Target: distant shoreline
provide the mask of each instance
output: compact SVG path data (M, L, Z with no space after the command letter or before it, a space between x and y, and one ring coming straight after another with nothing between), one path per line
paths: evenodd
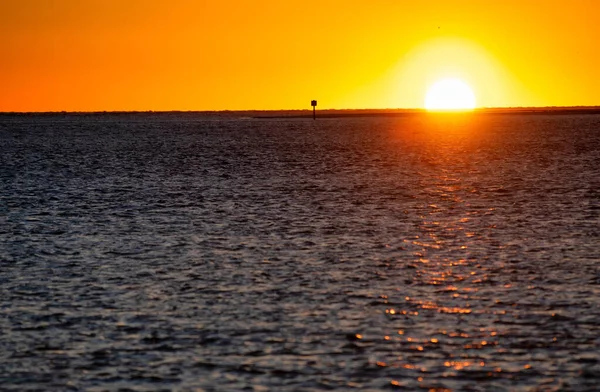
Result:
M573 115L600 114L600 106L576 106L572 107L525 107L503 108L479 108L472 111L458 111L432 112L422 109L327 109L317 110L317 118L369 117L398 117L429 114L490 114L507 115L512 114L535 115ZM298 110L233 110L211 111L99 111L79 112L75 111L31 112L0 112L0 117L17 116L88 116L109 115L113 116L130 115L155 115L192 116L197 115L224 118L252 118L259 119L312 118L312 110L308 109Z
M513 114L536 115L559 115L590 114L600 114L600 107L542 107L538 108L483 108L470 111L442 111L438 112L421 109L375 109L353 110L325 110L317 111L317 118L360 117L397 117L429 114L433 115L440 114L489 114L508 115ZM312 118L312 111L305 110L306 113L274 115L264 115L254 116L254 118L270 119L285 118Z

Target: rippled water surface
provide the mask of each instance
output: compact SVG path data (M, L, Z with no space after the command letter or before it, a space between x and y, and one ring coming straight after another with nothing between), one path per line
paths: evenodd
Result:
M600 115L545 115L417 115L395 118L265 119L208 118L190 114L107 115L1 116L0 126L0 390L115 391L311 391L316 390L595 391L600 383Z

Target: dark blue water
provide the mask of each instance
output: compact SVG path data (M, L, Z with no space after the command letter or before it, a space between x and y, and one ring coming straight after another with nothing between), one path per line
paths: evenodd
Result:
M0 116L0 390L5 391L272 391L354 390L549 391L596 391L600 381L600 115L416 115L394 118L271 119L211 118L190 114Z

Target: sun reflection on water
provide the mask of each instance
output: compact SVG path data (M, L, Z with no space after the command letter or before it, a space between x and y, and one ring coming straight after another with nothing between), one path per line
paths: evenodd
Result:
M402 355L395 360L381 360L388 367L398 367L414 371L419 382L427 382L427 368L441 367L450 369L449 377L456 377L463 372L481 371L486 378L502 372L501 366L495 366L494 354L500 349L502 334L492 322L506 313L506 309L494 309L493 302L498 294L489 289L494 286L487 255L481 251L480 243L494 237L495 224L480 224L495 213L495 207L481 205L479 201L480 184L475 181L479 168L476 162L471 161L469 152L473 147L471 138L477 138L477 119L475 115L459 116L433 116L429 118L430 124L414 136L426 151L418 160L420 169L419 219L414 222L418 235L403 240L403 248L410 252L411 258L399 262L406 270L412 294L398 301L393 293L384 293L387 306L383 313L397 326L395 339L390 339L391 333L384 335L384 341L397 345L398 354L409 353L415 361L405 362ZM401 379L390 382L397 386L402 386ZM510 289L511 285L503 284L503 289ZM475 331L471 326L480 326Z

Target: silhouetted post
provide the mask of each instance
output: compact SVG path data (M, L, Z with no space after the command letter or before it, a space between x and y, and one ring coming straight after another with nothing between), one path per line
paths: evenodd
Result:
M313 120L316 120L316 112L317 100L313 100L311 101L311 105L313 108Z

